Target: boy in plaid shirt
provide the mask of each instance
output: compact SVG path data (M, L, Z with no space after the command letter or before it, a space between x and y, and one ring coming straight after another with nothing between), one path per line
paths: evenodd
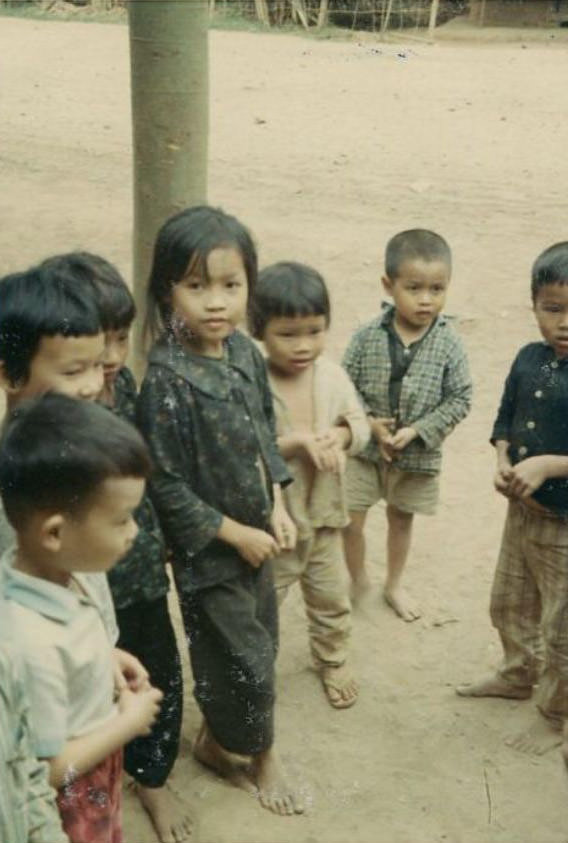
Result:
M386 602L404 621L413 621L421 614L399 585L409 552L414 514L434 514L438 499L438 479L441 463L441 445L447 435L467 414L470 408L472 387L465 350L448 318L442 314L451 274L451 252L444 239L429 230L413 229L396 234L387 244L383 285L394 305L384 305L382 313L355 333L347 349L343 364L354 383L367 411L373 435L370 443L360 455L347 462L347 492L351 521L344 533L346 560L353 584L352 595L356 599L370 587L365 566L364 526L368 509L380 499L385 499L387 520L387 573L383 593Z

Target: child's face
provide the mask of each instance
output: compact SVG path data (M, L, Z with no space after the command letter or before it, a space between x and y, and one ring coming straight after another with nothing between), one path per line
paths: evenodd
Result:
M554 350L557 356L562 358L568 356L568 279L566 283L559 283L547 284L538 290L534 303L534 312L539 328L544 339Z
M212 250L207 257L206 263L208 279L203 278L198 269L191 271L178 283L172 289L171 301L174 324L181 328L189 345L199 352L207 356L218 357L222 356L223 342L245 317L248 294L248 281L242 257L238 249L227 247Z
M310 316L278 317L270 319L267 324L262 338L268 357L270 367L282 375L293 377L298 376L311 366L324 349L327 332L326 317L322 315L308 315Z
M396 312L396 318L401 326L414 331L424 330L430 325L443 309L450 279L450 269L444 261L427 261L416 259L403 262L396 278L392 279L385 276L382 280L386 293L392 296Z
M60 335L42 337L35 355L30 365L29 374L26 382L15 386L3 383L11 401L18 401L40 395L48 391L53 391L84 400L96 400L101 392L103 385L104 333L91 336L67 337Z
M104 374L104 382L106 387L112 387L121 368L125 365L129 350L129 340L130 332L128 327L122 329L105 331Z
M131 548L138 531L138 527L132 514L140 502L144 491L145 483L143 479L131 477L114 477L106 479L86 511L74 517L68 514L51 515L44 519L40 527L43 555L50 562L46 570L50 579L64 582L70 572L106 572L115 565Z

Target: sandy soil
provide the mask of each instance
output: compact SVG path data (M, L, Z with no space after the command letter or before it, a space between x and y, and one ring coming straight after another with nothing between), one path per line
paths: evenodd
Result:
M418 522L407 584L424 605L424 618L409 627L390 614L376 596L355 621L352 662L362 684L360 703L350 711L331 711L310 668L301 603L296 594L283 611L278 686L278 736L285 759L307 794L310 809L303 818L277 819L200 767L189 755L199 718L188 684L183 746L173 779L199 818L201 843L494 843L567 843L566 778L557 752L532 760L504 747L503 738L535 716L531 703L457 700L452 687L496 664L500 649L487 617L488 595L503 517L503 504L491 490L493 458L487 439L505 373L518 347L535 336L528 295L529 267L539 250L566 236L567 207L564 174L568 144L565 113L568 54L552 41L505 43L377 44L370 41L318 42L291 36L214 32L211 37L212 112L210 198L243 218L258 238L262 263L285 257L314 263L327 277L335 305L329 352L338 359L353 329L378 309L380 256L387 238L400 229L423 224L446 235L455 252L455 273L447 309L458 316L471 357L476 387L474 412L447 442L439 515ZM2 71L0 271L7 272L56 251L80 247L102 252L130 274L131 197L127 32L123 26L0 19L0 59ZM369 523L369 560L377 587L383 575L384 514L377 509ZM131 795L127 795L126 826L129 843L153 841L148 823Z

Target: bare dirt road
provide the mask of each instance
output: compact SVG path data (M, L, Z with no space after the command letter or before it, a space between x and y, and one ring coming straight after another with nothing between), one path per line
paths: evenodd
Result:
M355 622L352 659L362 686L360 701L351 711L330 710L309 664L302 608L297 595L284 607L279 672L278 736L285 760L308 794L309 809L305 817L278 819L201 768L189 755L199 719L188 685L183 747L173 779L198 816L203 843L567 843L567 780L556 751L536 760L511 751L502 740L534 717L532 704L456 699L452 687L496 663L500 651L487 617L488 594L505 507L492 490L492 452L487 440L505 374L518 347L535 336L527 288L531 261L545 246L568 237L566 183L568 53L554 41L499 43L379 44L369 41L319 42L291 36L212 32L210 199L241 217L257 236L262 263L288 258L312 262L328 279L334 306L329 352L338 359L353 329L378 310L380 258L386 239L400 229L423 225L443 233L455 251L455 270L447 310L457 315L470 352L476 387L474 410L447 443L439 515L418 522L407 586L423 604L424 618L409 626L397 620L376 597ZM79 247L103 253L130 276L131 190L127 31L123 26L0 19L1 111L0 272L16 269L50 253ZM384 514L379 509L370 521L370 559L377 588L383 573ZM127 795L126 840L137 843L154 840L134 797Z

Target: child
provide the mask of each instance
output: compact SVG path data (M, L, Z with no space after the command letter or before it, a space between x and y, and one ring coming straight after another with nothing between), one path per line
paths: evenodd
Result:
M149 498L146 494L135 515L139 531L132 548L108 574L119 628L119 647L134 654L149 672L151 683L165 694L160 713L150 735L138 738L126 746L124 752L124 768L136 783L136 789L162 843L185 840L191 832L191 821L182 805L166 783L178 755L183 705L183 691L180 659L167 601L169 583L165 566L166 548L157 518ZM136 384L132 374L125 364L129 349L129 332L136 313L134 300L126 284L115 267L99 256L83 253L73 253L52 258L45 263L61 278L68 278L71 283L93 284L102 327L105 333L104 384L100 399L118 415L131 423L135 423Z
M162 332L150 353L148 370L139 395L138 420L148 440L156 467L150 487L172 557L195 683L194 693L204 718L195 747L196 758L258 796L265 807L281 815L303 810L299 799L287 786L273 744L274 666L277 644L277 610L270 559L283 547L293 547L296 529L283 508L280 485L290 480L276 446L272 405L264 362L254 343L235 328L245 317L248 295L253 293L257 272L256 252L248 231L234 218L215 208L193 207L170 218L158 232L148 290L149 326ZM251 780L232 763L228 752L251 758Z
M568 630L566 624L568 608L568 241L547 248L537 259L532 270L532 300L535 317L544 342L531 343L522 348L514 361L506 382L491 440L496 449L497 465L494 483L497 490L510 500L491 596L490 619L499 632L504 653L503 663L496 673L476 683L458 688L461 696L527 699L538 684L537 706L545 721L537 723L526 733L507 742L518 749L539 754L561 741L554 729L560 729L568 714ZM545 648L543 661L541 642L543 638Z
M36 756L50 760L51 782L59 791L57 799L64 829L73 843L121 843L120 812L122 746L137 735L146 733L157 715L161 692L148 686L135 693L128 688L121 690L115 707L112 649L95 591L85 573L107 571L130 547L138 530L131 514L140 501L150 466L146 449L136 430L98 405L49 393L24 405L9 418L0 445L0 491L8 518L17 534L17 547L5 553L3 624L17 642L26 666L26 685L30 700Z
M77 277L69 278L56 271L47 262L41 267L34 267L25 272L9 275L0 281L0 387L5 391L8 413L18 406L22 400L51 390L88 401L95 401L103 388L103 369L104 339L94 290L90 283L81 283ZM125 651L115 648L116 673L114 678L120 688L127 682L133 690L141 687L149 676L138 660ZM91 588L96 589L110 637L116 642L118 633L113 605L105 574L87 574ZM0 505L0 555L15 543L15 535ZM0 582L2 578L2 569L0 565Z
M409 551L414 514L434 514L437 505L442 443L457 423L466 416L470 408L472 388L465 351L448 318L442 315L451 273L451 252L443 238L431 231L415 229L398 233L387 243L383 287L394 303L385 306L382 314L356 332L345 354L344 363L367 409L374 439L360 456L348 462L347 483L351 522L344 533L346 560L352 579L355 600L369 587L365 566L364 525L368 509L380 499L385 498L387 521L387 573L383 594L386 602L404 621L414 621L421 613L400 587L400 581Z
M60 817L57 808L55 791L50 787L48 778L49 768L45 762L38 761L33 752L28 703L25 692L25 678L24 665L12 642L2 640L0 646L0 840L13 843L68 843L68 838L62 829Z
M284 492L285 503L297 527L298 541L295 550L281 553L275 561L275 582L279 601L283 600L290 586L296 581L300 582L308 615L311 650L329 702L336 708L347 708L357 701L358 687L346 665L347 647L351 630L350 603L343 578L344 570L341 530L348 522L343 479L346 452L352 455L362 450L369 440L369 426L352 384L340 366L322 356L330 319L330 304L324 280L314 269L298 263L282 262L264 269L260 274L250 319L252 335L263 342L268 359L269 377L274 403L280 452L286 460L294 481Z

